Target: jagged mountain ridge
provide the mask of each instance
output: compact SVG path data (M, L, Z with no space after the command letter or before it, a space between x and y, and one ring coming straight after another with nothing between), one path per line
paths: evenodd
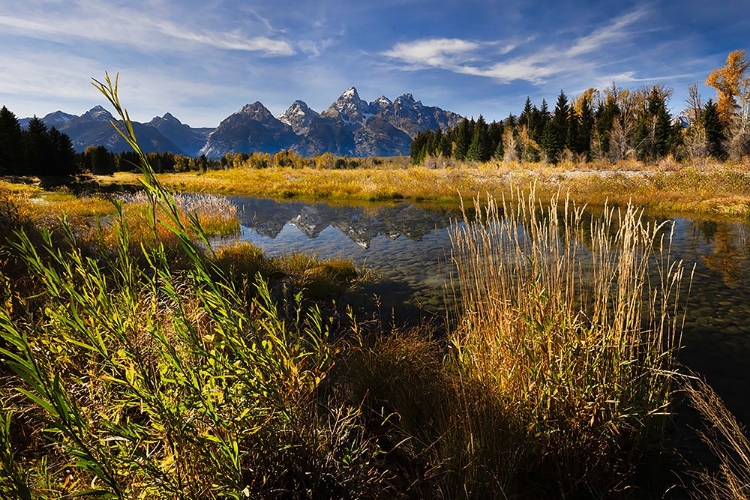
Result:
M350 87L322 113L312 110L302 100L296 100L281 116L275 117L261 102L246 105L225 119L215 128L193 128L181 122L169 112L146 123L132 122L144 152L170 152L192 156L206 155L211 158L219 158L230 152L252 153L257 151L272 153L284 150L292 150L304 156L312 156L328 152L340 155L359 156L391 156L408 155L411 141L417 132L457 126L463 118L458 114L435 107L425 106L410 94L405 94L392 101L383 96L369 103L359 97L356 88ZM69 135L76 151L84 151L89 145L104 146L115 153L131 149L111 126L112 115L101 106L97 106L79 116L56 111L41 119L49 127L53 126ZM19 120L22 126L26 126L30 118Z
M312 110L302 101L295 101L284 113L274 120L266 108L253 115L241 110L222 122L210 135L201 153L211 157L219 157L228 152L275 152L289 149L305 156L309 156L329 152L339 155L362 156L393 156L408 155L412 138L420 131L457 126L463 118L458 114L435 107L425 106L410 94L405 94L393 101L383 96L369 103L360 98L356 88L350 87L324 111L319 113ZM282 132L282 126L294 133L294 138Z

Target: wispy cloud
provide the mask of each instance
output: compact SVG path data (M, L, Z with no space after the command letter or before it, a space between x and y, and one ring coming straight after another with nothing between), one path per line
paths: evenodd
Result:
M634 34L626 29L642 18L647 13L642 8L631 13L625 15L618 18L611 24L595 30L590 34L577 39L566 52L567 57L574 57L599 52L605 45L627 40Z
M606 25L595 29L589 34L575 38L562 47L558 44L544 43L542 36L532 36L521 42L484 42L470 40L439 38L426 39L398 43L390 50L380 53L385 57L401 63L401 69L409 70L430 68L450 71L455 73L489 78L505 83L522 80L535 84L543 83L554 76L592 70L596 67L598 57L612 49L612 45L625 43L635 35L631 27L646 14L645 10L639 9L615 19ZM522 53L511 57L502 57L516 52ZM538 39L543 41L533 46L531 42ZM492 46L500 49L491 50Z
M183 27L167 22L161 22L154 25L163 34L176 40L183 40L214 48L240 51L261 52L269 56L289 56L297 53L288 41L272 39L264 36L247 38L237 31L224 34L220 34L201 32L195 32L187 30Z
M225 32L219 32L195 28L182 22L160 19L156 16L145 17L125 7L105 5L100 2L87 2L85 12L72 8L63 17L60 13L32 11L22 12L17 15L0 14L0 26L8 33L55 42L85 40L111 44L122 47L132 47L145 51L184 50L201 46L214 49L256 52L269 57L290 56L296 53L291 43L278 37L262 36L245 36L239 28Z

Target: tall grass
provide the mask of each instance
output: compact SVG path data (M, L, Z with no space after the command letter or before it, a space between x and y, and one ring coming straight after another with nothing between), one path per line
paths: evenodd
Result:
M702 378L692 376L684 378L683 389L688 401L700 413L705 428L697 430L699 437L718 462L718 470L711 471L707 469L699 470L695 468L697 483L690 493L690 497L695 499L706 498L733 500L742 500L750 498L750 442L745 429L728 409L720 397Z
M451 235L461 301L459 323L449 338L455 352L452 358L466 385L479 384L488 397L500 401L511 428L525 429L524 455L534 458L524 466L531 471L550 470L563 497L603 486L596 481L611 475L620 459L652 439L660 438L670 408L675 354L680 346L682 263L671 260L669 252L671 233L668 226L647 224L640 211L631 206L622 211L607 207L600 218L586 219L583 209L568 200L560 203L555 195L546 207L536 200L533 190L528 196L521 195L512 203L498 204L492 197L482 206L475 200L476 216L455 227ZM481 433L470 443L482 454Z

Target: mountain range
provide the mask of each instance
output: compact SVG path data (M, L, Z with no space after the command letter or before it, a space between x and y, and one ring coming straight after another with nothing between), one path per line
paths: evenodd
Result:
M181 122L169 112L146 123L133 122L135 133L144 152L170 152L192 156L205 155L210 158L219 158L230 152L254 153L290 150L304 156L313 156L327 152L358 157L408 155L412 138L419 132L457 126L464 119L458 114L435 107L423 105L408 92L392 101L383 96L369 103L359 97L356 88L350 87L324 111L319 113L309 108L303 101L297 100L280 116L276 118L261 102L246 105L220 122L216 128L193 128ZM68 135L77 151L83 151L89 146L104 146L112 152L126 151L130 148L109 123L114 117L99 105L79 116L57 111L41 118L48 127L55 127ZM19 120L24 128L31 118Z

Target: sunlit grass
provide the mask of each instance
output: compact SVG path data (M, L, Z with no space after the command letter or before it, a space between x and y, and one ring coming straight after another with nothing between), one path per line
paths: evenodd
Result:
M463 384L480 383L488 396L506 405L503 411L512 426L528 431L523 447L556 477L555 483L568 495L578 493L613 475L619 454L658 442L671 409L675 355L680 343L683 269L681 263L669 259L670 228L649 225L641 217L642 212L630 206L620 211L608 207L601 216L587 221L582 209L567 200L559 205L555 196L546 207L532 193L512 203L497 204L491 197L483 206L476 202L476 216L452 231L453 258L456 265L461 302L457 328L450 334L456 369L464 374Z
M665 161L656 166L630 161L613 165L606 163L563 163L558 165L494 162L483 164L455 164L439 168L414 167L404 168L389 168L387 164L374 168L361 168L345 170L271 168L258 170L242 168L202 173L160 174L159 179L172 189L181 191L289 198L360 200L427 200L453 202L487 192L495 196L510 195L516 187L535 183L538 194L547 196L560 191L569 193L581 203L602 206L606 203L625 205L631 200L637 205L657 210L690 213L710 213L742 217L748 215L750 207L750 168L743 164L718 164L691 165ZM131 173L118 173L112 178L101 178L100 182L135 184L138 176Z

